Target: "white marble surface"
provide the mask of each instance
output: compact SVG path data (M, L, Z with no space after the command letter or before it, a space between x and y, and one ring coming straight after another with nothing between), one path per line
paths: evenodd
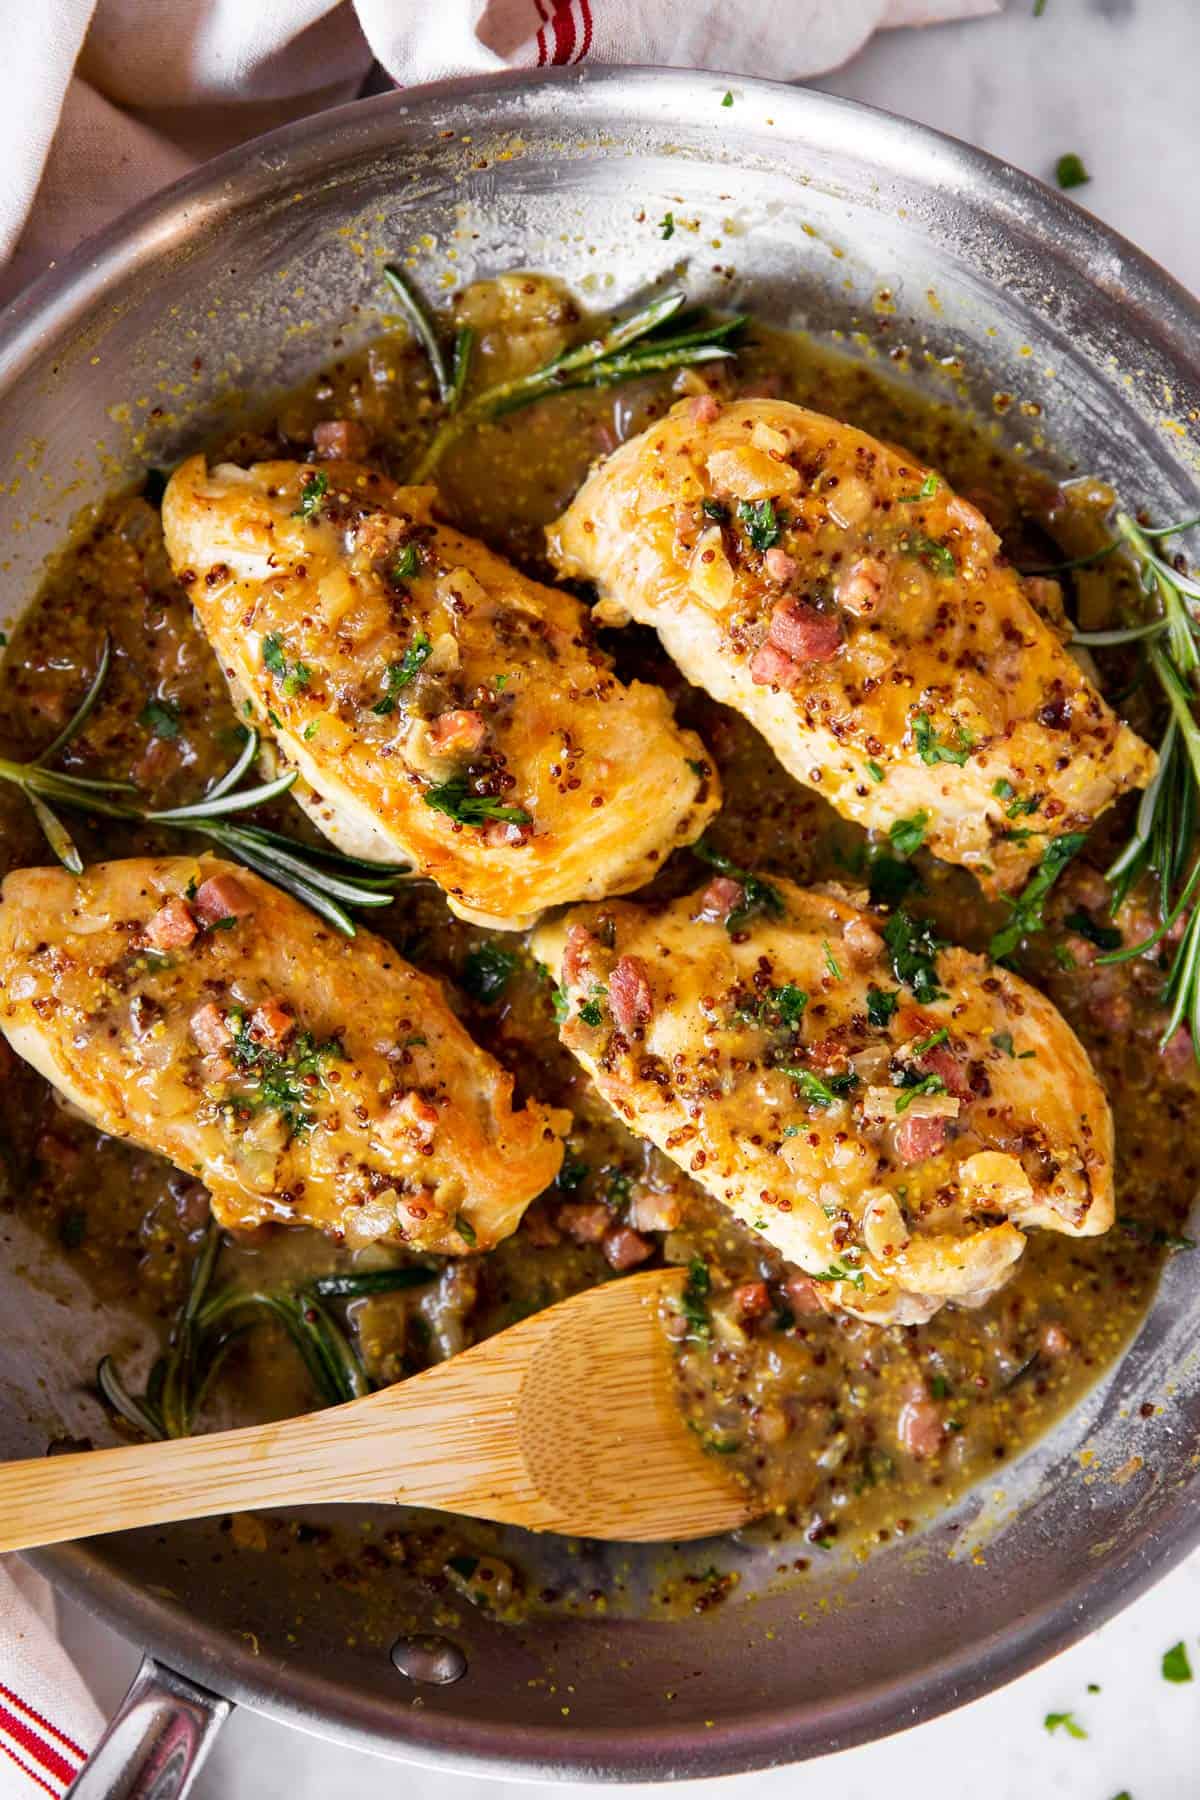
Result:
M1192 236L1192 208L1200 180L1200 132L1195 93L1200 57L1200 0L1047 0L1042 18L1032 17L1033 0L1008 0L1004 16L986 22L883 35L852 64L818 85L925 121L1046 177L1062 151L1078 151L1093 177L1076 197L1148 250L1186 284L1200 290L1200 235ZM1200 1683L1176 1687L1161 1679L1161 1653L1183 1637L1200 1671L1200 1555L1086 1642L998 1693L900 1737L794 1770L721 1782L723 1800L740 1794L766 1800L803 1789L805 1800L874 1800L882 1792L931 1800L1111 1800L1126 1789L1134 1800L1180 1800L1200 1793ZM303 1737L242 1712L228 1726L198 1787L199 1800L377 1800L403 1792L408 1800L517 1800L552 1790L455 1778L387 1763ZM72 1610L65 1623L102 1704L114 1706L136 1662L136 1653ZM1044 1715L1070 1709L1086 1729L1086 1741L1046 1733ZM686 1800L702 1800L718 1783L685 1784Z

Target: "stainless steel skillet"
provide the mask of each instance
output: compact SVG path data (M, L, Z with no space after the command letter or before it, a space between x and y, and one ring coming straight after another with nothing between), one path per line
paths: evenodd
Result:
M365 102L282 132L211 166L83 248L12 307L0 338L0 529L9 604L18 611L77 510L145 464L165 464L226 424L230 404L304 377L339 343L358 345L377 329L382 254L411 254L425 285L521 266L549 270L598 303L618 303L681 262L691 293L824 334L837 329L854 355L883 355L902 342L929 388L993 412L1002 437L1059 466L1104 471L1163 518L1191 510L1200 410L1200 311L1163 273L1073 207L1016 172L920 128L823 95L704 74L629 70L453 83ZM309 1729L402 1757L494 1774L623 1779L710 1775L799 1759L901 1728L1004 1681L1098 1623L1200 1541L1193 1447L1200 1429L1200 1375L1182 1257L1126 1361L1054 1437L914 1543L884 1548L863 1568L823 1567L792 1588L671 1623L653 1610L649 1559L526 1542L518 1556L547 1586L589 1590L604 1572L624 1583L628 1617L594 1608L510 1628L463 1609L452 1624L397 1565L331 1570L313 1533L269 1532L267 1551L240 1550L219 1524L92 1542L38 1558L53 1579L190 1681ZM121 1330L11 1216L0 1216L5 1331L0 1335L0 1455L41 1454L49 1438L107 1435L85 1378ZM421 1663L420 1630L450 1640L467 1668L447 1686L403 1676L389 1654L425 1675L454 1671L450 1651ZM768 1582L780 1554L734 1546L713 1551L742 1569L742 1594ZM200 1723L167 1704L180 1772ZM667 209L701 226L664 243L654 223ZM1179 1179L1194 1182L1182 1138Z

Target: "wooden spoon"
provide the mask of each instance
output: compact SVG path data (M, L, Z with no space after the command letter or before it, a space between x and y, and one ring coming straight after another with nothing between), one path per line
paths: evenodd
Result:
M658 1270L595 1288L545 1311L432 1369L351 1403L298 1418L186 1439L0 1464L0 1550L7 1551L108 1532L235 1511L336 1502L390 1502L429 1507L564 1534L625 1541L684 1540L732 1529L754 1515L754 1496L701 1448L682 1420L673 1391L670 1349L658 1315L662 1298L682 1285L681 1272Z

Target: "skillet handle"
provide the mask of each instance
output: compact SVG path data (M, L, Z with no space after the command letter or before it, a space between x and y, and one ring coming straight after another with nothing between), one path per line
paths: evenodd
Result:
M129 1690L89 1760L69 1790L66 1800L185 1800L219 1730L233 1709L231 1702L197 1685L146 1655Z

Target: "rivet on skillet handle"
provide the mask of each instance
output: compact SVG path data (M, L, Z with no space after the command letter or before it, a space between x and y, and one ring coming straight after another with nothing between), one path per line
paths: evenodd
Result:
M147 1656L87 1765L70 1789L66 1800L185 1800L220 1728L232 1711L232 1703L193 1683Z

